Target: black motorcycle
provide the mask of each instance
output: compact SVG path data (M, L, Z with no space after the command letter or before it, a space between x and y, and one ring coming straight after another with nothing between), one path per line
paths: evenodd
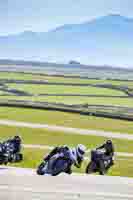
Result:
M40 175L45 175L45 174L49 175L54 176L58 175L63 172L66 173L68 172L68 167L69 169L72 163L70 159L58 154L57 154L53 156L52 156L49 161L45 162L44 160L38 167L37 170L37 174Z
M4 150L4 152L5 152L8 158L8 162L14 163L19 162L23 160L23 154L19 152L14 152L14 145L13 144L9 142L6 142L3 144L4 148L3 146Z
M0 144L0 165L5 164L5 166L8 162L8 155L9 157L8 152L5 152L2 144Z
M86 168L86 173L89 174L99 172L100 175L105 175L110 167L111 159L106 159L105 152L104 152L100 150L92 150L91 153L91 160L88 164Z

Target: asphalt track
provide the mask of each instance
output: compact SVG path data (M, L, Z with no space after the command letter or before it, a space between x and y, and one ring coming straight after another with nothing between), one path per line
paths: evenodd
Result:
M34 128L38 129L38 128L42 129L46 129L46 130L63 132L67 134L71 134L86 135L100 136L114 138L120 139L133 140L133 134L121 133L110 132L98 130L90 130L86 129L74 128L60 126L44 124L34 123L23 122L10 120L1 119L0 122L1 125L11 126L20 127Z
M116 177L102 176L95 175L95 176L91 175L75 174L72 175L62 174L56 177L46 176L40 176L36 175L35 170L31 169L27 169L8 167L0 167L0 199L3 200L133 200L133 178Z

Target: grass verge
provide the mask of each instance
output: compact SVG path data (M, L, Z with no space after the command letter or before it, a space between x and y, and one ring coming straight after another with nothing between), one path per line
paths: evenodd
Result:
M127 96L124 92L117 90L105 88L102 88L87 86L82 87L78 86L73 86L55 85L50 85L28 84L8 84L8 87L11 89L23 90L23 91L34 94L44 93L51 94L83 94L90 95L88 94L101 95L105 95L105 94L110 96L115 95L113 96L118 95Z
M10 127L4 126L0 126L0 140L4 140L8 138L9 137L11 137L16 134L20 134L22 137L24 145L25 144L37 144L54 146L59 145L66 144L70 146L74 146L78 144L78 143L82 143L84 144L90 149L94 148L105 141L108 138L103 137L93 136L80 135L76 135L72 133L71 135L66 133L59 132L53 131L52 132L47 130L40 129L24 128ZM117 139L112 139L112 142L113 140L115 146L115 150L118 152L124 152L133 153L133 148L132 141Z
M15 164L11 164L11 166L21 167L30 168L37 168L37 167L42 160L43 156L47 154L50 151L45 150L33 149L24 149L23 154L24 152L24 161L23 161L20 163ZM129 158L128 159L123 158L123 160L121 157L117 157L116 162L115 160L115 165L110 169L108 174L114 176L120 176L133 177L133 159ZM83 173L85 172L85 169L89 161L87 159L83 164L81 168L79 169L78 169L74 167L73 166L73 170L74 172Z
M104 84L123 85L126 85L132 87L133 87L133 81L128 82L126 81L122 81L108 80L98 79L100 80L92 79L85 79L75 78L77 77L73 78L69 78L61 77L48 76L36 74L24 73L14 72L16 73L12 72L1 72L0 75L0 79L7 79L8 76L8 79L26 80L44 80L42 81L46 80L50 82L54 82L71 83L78 83L82 84L86 83L97 84L95 83Z
M40 123L56 125L68 127L80 128L87 129L102 130L107 131L124 133L133 134L133 122L129 121L111 119L91 116L84 116L79 114L67 113L56 111L39 110L35 109L17 108L0 107L0 119L4 119L20 121L27 122Z

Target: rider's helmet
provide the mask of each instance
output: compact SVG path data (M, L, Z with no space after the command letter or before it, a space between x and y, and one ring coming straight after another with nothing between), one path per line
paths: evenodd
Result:
M113 144L111 140L109 139L107 140L106 141L107 146L108 145L112 145Z
M17 142L21 143L21 137L19 135L15 135L17 136L14 136L13 140L15 140Z
M85 153L86 149L86 147L82 144L78 144L76 148L76 152L78 157L83 157Z

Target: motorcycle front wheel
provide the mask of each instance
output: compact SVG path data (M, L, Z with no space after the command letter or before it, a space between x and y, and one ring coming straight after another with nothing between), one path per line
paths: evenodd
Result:
M44 175L44 170L43 170L45 166L45 163L43 161L38 167L36 173L39 175Z

